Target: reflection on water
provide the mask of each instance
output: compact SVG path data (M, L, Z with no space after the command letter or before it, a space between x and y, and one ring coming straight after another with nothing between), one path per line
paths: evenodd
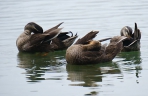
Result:
M18 56L18 67L25 69L26 71L27 76L26 76L29 80L29 82L37 82L39 80L44 80L46 79L41 77L43 76L45 72L52 73L56 72L60 72L63 70L60 68L64 63L65 65L65 60L63 59L64 57L65 51L56 51L58 52L42 53L37 53L33 54L25 53L18 53L17 58ZM53 78L58 80L60 78ZM48 79L52 79L50 78L45 78Z
M18 67L25 69L26 79L27 77L27 82L40 82L44 80L47 80L57 81L57 80L61 82L63 79L64 76L67 81L71 81L68 84L68 86L73 86L78 87L80 86L88 88L92 88L95 90L91 90L85 94L83 95L87 96L92 95L97 96L100 92L100 88L110 88L116 85L117 84L112 82L115 80L116 82L116 80L120 82L124 82L124 78L129 74L135 74L137 79L138 78L140 77L139 74L141 74L141 64L142 62L140 50L139 52L123 52L119 54L118 55L115 62L114 59L112 62L102 63L91 65L75 65L67 64L65 60L65 51L56 51L58 52L42 53L37 53L33 54L27 53L18 53L17 57L18 61ZM139 83L139 80L136 80L137 83ZM68 73L67 74L63 76L64 73ZM124 74L123 76L123 72L128 74ZM52 86L54 86L57 84L55 83L53 84L56 84Z
M50 73L60 73L64 70L66 69L68 75L67 80L70 80L71 82L70 86L74 86L93 87L97 87L101 86L97 83L99 82L103 82L102 78L103 78L109 75L110 74L115 74L116 79L123 79L123 77L121 71L121 66L123 71L134 73L131 71L136 70L136 74L135 72L137 79L139 76L141 68L142 69L140 64L141 64L142 61L140 55L140 51L138 52L123 52L119 54L118 54L117 58L121 58L123 59L115 62L111 62L103 63L92 65L76 65L66 64L65 55L65 51L56 51L58 52L42 53L37 53L33 54L27 53L23 53L19 52L17 56L18 58L18 67L22 68L26 70L26 77L28 82L38 82L41 80L61 80L61 77L57 76L53 77L49 77L45 78L44 75ZM67 68L63 69L62 68L63 66Z
M117 55L125 60L122 61L126 61L129 62L125 64L140 64L142 61L140 55L141 57L141 52L139 51L134 51L132 52L122 52L119 54Z
M135 51L131 52L120 52L122 53L118 54L118 57L122 58L124 60L120 61L120 63L122 67L123 70L124 68L124 71L131 72L134 70L136 70L136 73L135 74L138 79L139 77L140 72L141 74L142 66L141 65L142 61L141 56L141 52L139 51Z
M117 78L119 76L120 78L120 69L119 69L117 64L113 62L107 62L109 63L104 63L93 65L73 65L67 64L66 68L68 75L68 80L71 80L73 84L69 84L72 86L76 86L91 87L98 87L100 86L96 83L98 82L102 82L102 78L108 74L118 74ZM74 83L75 82L77 83Z
M84 95L85 96L98 96L98 92L94 91L93 91L89 93Z

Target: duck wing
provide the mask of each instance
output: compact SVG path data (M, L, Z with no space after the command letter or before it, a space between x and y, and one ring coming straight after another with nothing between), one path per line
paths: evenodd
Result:
M49 33L45 33L41 34L41 33L31 35L30 41L30 45L33 45L40 44L48 41L46 39L47 37L49 41L56 37L60 32L62 29L63 28L59 28L57 29L56 29L52 31Z
M135 39L137 40L133 40L129 45L125 46L124 47L122 51L136 51L140 50L140 39Z
M73 44L73 43L77 37L77 34L73 36L73 33L69 32L63 32L59 34L56 38L52 39L52 44L56 45L58 49L66 49ZM67 35L70 33L71 33L71 36Z
M73 36L73 34L70 30L69 32L62 32L56 37L59 39L63 41L64 40L69 38ZM71 36L68 35L70 32Z
M44 34L48 34L54 32L52 31L57 30L60 25L64 23L62 22L57 25L45 31ZM52 37L48 36L44 38L44 41L48 42L49 44L51 39L50 38ZM59 35L58 33L57 36Z
M99 31L92 31L90 32L83 37L77 40L75 44L85 44L90 40L91 40L96 37L97 33L99 33Z
M86 52L81 53L81 55L77 61L77 64L94 64L102 62L102 58L104 57L104 52L102 51L84 51Z

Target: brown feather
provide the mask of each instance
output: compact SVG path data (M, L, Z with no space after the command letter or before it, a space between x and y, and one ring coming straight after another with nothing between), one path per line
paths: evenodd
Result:
M45 31L44 33L48 33L56 29L62 24L65 22L62 22L57 25Z
M88 43L89 40L91 40L96 37L97 33L99 33L99 31L92 31L90 32L83 37L77 40L78 41L74 44L84 44Z

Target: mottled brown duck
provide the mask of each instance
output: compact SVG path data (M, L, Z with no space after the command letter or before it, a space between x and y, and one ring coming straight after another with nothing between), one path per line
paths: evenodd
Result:
M49 29L44 32L43 31L42 27L37 24L33 22L31 22L27 24L24 28L24 32L18 37L16 41L16 45L19 51L22 52L47 52L59 50L64 50L66 49L73 44L73 43L77 37L77 34L75 35L74 36L72 32L61 32L62 28L59 28L59 27L63 22ZM71 34L71 36L70 36L67 34Z
M140 45L141 33L137 26L137 23L135 23L135 26L134 33L131 27L127 26L123 27L120 32L121 36L125 36L129 39L124 40L123 43L123 47L122 51L126 52L131 51L139 51L140 49Z
M128 37L122 36L116 36L112 38L102 39L104 40L99 40L97 41L92 39L97 35L98 31L92 31L90 32L80 39L78 39L76 43L68 48L66 51L66 60L68 64L94 64L103 62L107 62L112 61L117 54L121 51L123 47L123 43L122 41ZM108 43L108 47L107 44L102 45L101 42L102 41L107 40L110 39L111 39L109 45Z

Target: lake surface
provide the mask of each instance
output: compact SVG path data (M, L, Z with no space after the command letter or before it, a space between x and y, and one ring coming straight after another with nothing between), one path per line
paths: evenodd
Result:
M0 96L147 96L148 74L147 76L148 70L148 31L147 33L148 27L148 0L123 0L125 1L117 0L59 0L37 0L39 1L31 0L1 0L0 3L0 56ZM127 25L134 28L134 23L137 22L138 26L142 33L141 46L141 51L137 52L123 52L119 54L114 58L112 62L103 63L94 65L70 65L66 63L65 57L65 51L60 51L49 53L46 56L42 53L31 54L25 53L19 53L16 47L16 39L23 31L24 26L29 22L35 22L43 27L44 31L55 25L61 22L65 23L60 27L64 27L63 31L71 31L78 34L80 38L92 30L99 30L100 32L96 38L96 40L117 35L119 35L121 28Z

